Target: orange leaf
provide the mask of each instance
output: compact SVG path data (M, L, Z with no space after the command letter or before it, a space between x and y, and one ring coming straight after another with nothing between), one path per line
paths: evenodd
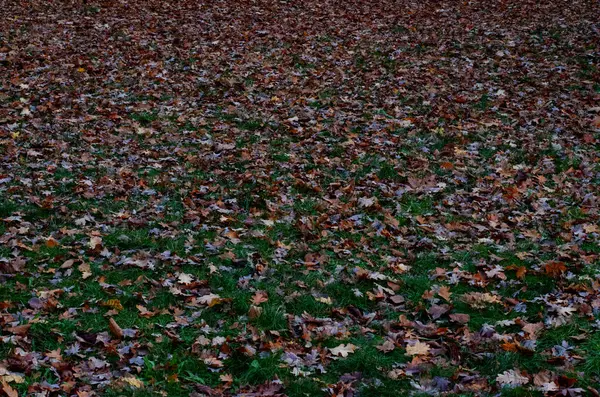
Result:
M58 241L51 237L46 241L46 246L49 248L53 248L58 246L60 245Z
M501 345L502 349L506 351L512 352L516 352L518 349L518 347L516 343L506 342Z
M555 278L559 277L562 274L567 270L567 268L564 263L565 262L554 261L550 261L552 262L549 262L544 265L544 269L546 273L547 274Z

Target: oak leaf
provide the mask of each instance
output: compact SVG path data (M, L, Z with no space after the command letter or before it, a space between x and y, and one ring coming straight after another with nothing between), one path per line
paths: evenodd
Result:
M527 384L529 381L528 377L523 376L518 372L514 370L509 370L500 374L496 377L496 381L502 386L515 387Z
M350 344L342 344L334 348L329 349L331 353L335 356L347 357L350 353L354 353L357 348L358 347L354 345L349 343Z

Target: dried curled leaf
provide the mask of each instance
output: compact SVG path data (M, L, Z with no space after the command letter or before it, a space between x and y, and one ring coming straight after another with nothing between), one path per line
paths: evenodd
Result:
M123 331L121 328L113 318L109 318L109 329L110 331L113 335L114 336L119 339L122 339L124 335Z

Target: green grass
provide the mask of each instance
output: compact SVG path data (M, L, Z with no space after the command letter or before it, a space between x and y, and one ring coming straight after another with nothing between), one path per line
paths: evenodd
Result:
M597 209L599 148L592 103L600 88L593 39L586 24L575 23L549 8L544 16L554 28L537 28L525 36L513 29L522 21L460 3L434 13L443 23L431 25L430 15L401 6L385 9L386 19L363 6L358 17L377 21L318 32L321 21L338 28L341 14L309 1L300 7L285 4L260 10L260 24L294 20L286 37L266 27L233 34L238 7L230 2L187 11L187 18L206 22L193 40L179 36L177 16L162 5L131 7L108 14L103 6L49 7L46 17L15 3L1 37L11 42L10 56L1 62L11 83L3 85L0 150L0 368L24 374L24 383L9 382L23 396L57 383L65 395L90 390L104 396L260 395L266 383L278 379L286 396L330 396L346 386L354 396L537 396L532 377L544 370L577 380L574 387L598 387L600 366L596 305L600 246ZM77 25L49 23L101 15L103 26L119 25L115 15L137 21L150 10L160 28L134 23L105 37L100 29L76 30ZM525 387L501 388L495 377L507 370L525 371L530 381ZM429 355L409 356L406 347L417 340L429 345ZM496 303L468 304L464 297L475 292L499 299ZM331 349L350 342L358 348L346 357L333 357ZM95 46L82 46L108 39L110 68ZM551 261L564 261L567 271L549 275L544 266ZM303 376L281 359L287 353L297 355ZM450 391L426 390L432 380L448 381ZM571 14L588 21L591 12L574 3ZM138 389L121 381L128 371L144 384ZM545 324L534 337L523 330L526 324ZM514 350L508 342L534 345L534 351ZM434 305L447 305L448 312L433 320ZM567 358L553 357L564 342L570 347ZM126 332L122 338L108 325L111 318ZM387 340L395 342L391 352L376 349ZM90 368L95 359L108 362L107 368ZM455 314L470 315L464 324L450 317ZM60 348L63 361L46 357ZM497 26L506 41L484 27ZM91 237L101 237L100 248L90 246ZM468 24L444 23L448 15ZM573 311L558 322L556 311ZM47 243L50 235L60 243L56 248ZM254 302L264 291L268 300ZM78 345L78 354L65 353Z

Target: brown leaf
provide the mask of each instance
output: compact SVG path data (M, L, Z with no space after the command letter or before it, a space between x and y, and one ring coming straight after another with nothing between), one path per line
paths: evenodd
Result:
M259 306L260 304L268 301L268 296L267 292L263 291L257 291L253 296L251 300L252 304Z
M13 389L8 383L4 382L2 382L2 389L4 393L5 393L7 397L19 397L17 390Z
M119 339L122 339L124 335L123 331L113 318L109 318L109 329L110 331L113 335L114 336Z
M465 324L469 322L470 318L471 317L467 314L455 313L449 315L451 321L456 322L461 324Z
M263 312L263 308L262 308L258 306L252 305L249 310L249 311L248 315L250 319L255 319L261 316Z
M383 352L386 353L393 351L395 348L395 344L391 341L388 339L381 345L375 346L378 350Z
M443 286L439 288L438 295L447 301L450 302L450 296L453 294L450 292L450 288L447 286Z
M89 243L89 247L93 250L100 250L102 246L102 238L97 236L94 236L90 238Z
M46 241L46 245L48 248L52 248L57 247L60 245L58 241L51 237Z
M428 309L428 313L431 315L433 320L436 320L446 313L450 310L450 306L446 304L440 305L436 305L434 304Z
M564 263L565 262L554 261L550 261L552 262L549 262L544 265L544 269L546 273L554 278L556 278L563 274L567 269L567 268Z
M13 334L21 336L25 336L31 326L30 322L29 324L26 324L7 328L7 331Z
M84 262L78 266L78 270L82 273L82 279L84 279L84 280L92 276L92 274L91 269L89 264Z

